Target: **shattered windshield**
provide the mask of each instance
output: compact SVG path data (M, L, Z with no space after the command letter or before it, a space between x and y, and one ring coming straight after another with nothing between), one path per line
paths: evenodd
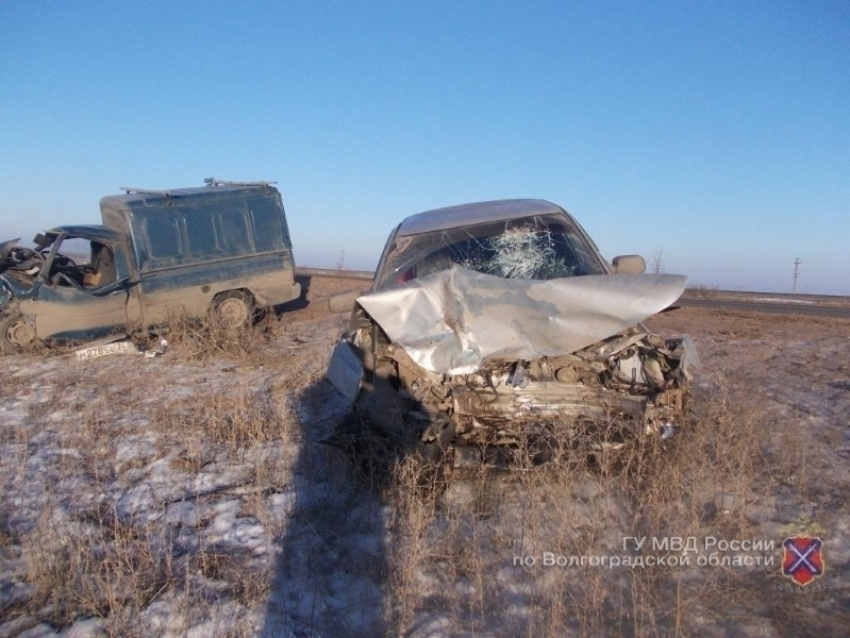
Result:
M514 219L409 236L397 237L389 252L378 288L387 288L458 265L467 269L508 279L531 279L544 280L585 275L606 274L604 267L593 250L568 219L555 215Z

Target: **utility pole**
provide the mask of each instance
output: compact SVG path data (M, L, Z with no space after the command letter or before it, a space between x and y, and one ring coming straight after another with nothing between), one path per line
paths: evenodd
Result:
M793 295L796 291L796 287L799 274L800 257L795 258L794 267L793 281L792 290Z

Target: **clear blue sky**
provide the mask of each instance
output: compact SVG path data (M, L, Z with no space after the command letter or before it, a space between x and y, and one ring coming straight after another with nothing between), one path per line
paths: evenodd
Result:
M332 266L343 249L347 268L373 267L390 229L404 216L436 207L486 199L539 196L562 205L582 223L606 255L662 251L665 271L689 274L693 283L735 288L790 291L795 257L801 258L799 292L850 293L850 1L583 2L361 1L260 2L0 0L0 239L32 235L43 228L66 223L98 223L98 199L125 186L161 188L201 185L204 177L277 180L284 197L299 264Z

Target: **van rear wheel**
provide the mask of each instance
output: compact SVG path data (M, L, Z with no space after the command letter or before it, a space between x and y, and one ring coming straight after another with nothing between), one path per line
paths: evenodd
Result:
M33 326L26 318L19 314L14 314L2 318L0 321L0 349L4 354L11 355L22 352L35 345L36 339L36 335Z
M234 329L248 327L252 323L254 315L254 303L250 294L239 290L224 292L217 296L214 301L213 312L218 322L226 329Z

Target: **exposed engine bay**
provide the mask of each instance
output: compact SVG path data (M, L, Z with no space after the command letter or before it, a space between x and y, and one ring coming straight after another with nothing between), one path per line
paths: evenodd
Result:
M351 356L336 353L328 377L384 430L399 432L418 430L422 442L482 446L518 446L531 434L565 440L594 437L599 445L618 446L629 436L650 432L666 439L684 419L691 368L699 362L690 337L666 338L647 332L638 322L672 304L684 288L684 277L663 275L596 275L543 281L501 278L455 267L420 278L401 287L359 297L349 337L340 347L352 349ZM354 370L346 377L356 386L345 389L346 380L335 380L334 368L344 367L346 362L362 362L363 370Z

